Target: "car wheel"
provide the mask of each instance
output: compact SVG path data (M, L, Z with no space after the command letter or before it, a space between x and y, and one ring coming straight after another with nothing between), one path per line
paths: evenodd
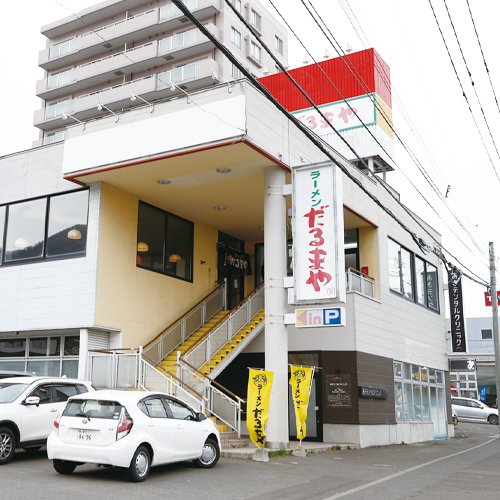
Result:
M491 424L496 425L498 425L499 420L498 415L490 415L488 418L488 422Z
M144 481L147 477L150 471L151 463L151 456L149 450L144 446L139 446L135 453L133 457L130 465L128 469L128 473L130 481L139 482Z
M60 474L71 474L75 469L78 464L74 462L62 460L54 459L53 462L53 466L56 471Z
M0 430L0 465L8 463L13 457L15 451L16 445L16 440L13 432L8 428L2 427Z
M220 455L220 451L219 446L216 440L210 438L206 440L204 445L201 457L193 461L196 466L202 468L210 468L216 465L219 459Z

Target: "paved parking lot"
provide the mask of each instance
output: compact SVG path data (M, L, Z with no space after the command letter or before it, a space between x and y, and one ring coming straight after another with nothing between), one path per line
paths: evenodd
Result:
M16 499L32 498L57 500L75 498L142 499L156 496L166 499L188 500L193 499L331 499L340 498L375 499L425 498L434 500L489 499L498 498L500 479L500 443L497 426L459 423L456 429L457 437L451 440L425 443L327 452L300 458L289 456L271 458L270 463L259 463L243 459L223 458L215 468L210 470L197 469L190 462L153 468L149 477L144 483L129 483L120 471L87 465L79 467L71 476L61 476L54 471L43 450L30 454L20 451L11 463L0 468L1 498Z

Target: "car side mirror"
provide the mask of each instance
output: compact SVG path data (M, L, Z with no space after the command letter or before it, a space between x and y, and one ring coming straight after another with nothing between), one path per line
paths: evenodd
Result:
M202 421L206 419L207 419L206 415L202 413L197 413L197 421L201 422Z
M39 406L40 402L40 397L36 396L30 396L25 399L24 404L29 406L34 405Z

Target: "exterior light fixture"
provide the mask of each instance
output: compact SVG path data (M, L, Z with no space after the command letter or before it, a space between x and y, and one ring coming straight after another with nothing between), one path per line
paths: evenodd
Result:
M216 169L216 172L224 174L231 172L231 168L223 167Z
M158 179L157 182L158 184L163 185L168 185L172 183L172 181L168 179Z
M227 208L224 205L220 204L219 205L215 205L213 208L218 211L223 211Z
M168 260L169 260L170 263L176 263L182 260L182 258L179 254L175 253L174 253L170 255Z
M189 94L177 84L171 81L170 84L170 90L173 92L177 90L179 90L186 95L188 105L191 102Z
M98 102L97 106L97 110L100 111L104 110L103 109L114 115L115 119L115 123L118 122L119 118L119 117L116 113L100 102Z
M137 251L140 252L145 252L149 251L149 245L145 242L140 241L140 242L137 243Z
M25 238L21 237L19 238L17 238L14 242L14 247L18 249L23 249L27 248L29 244L27 240Z
M67 120L69 118L82 125L82 129L85 130L85 122L82 121L73 116L73 115L63 112L62 114L62 118L63 120Z
M140 96L131 92L131 96L130 100L133 101L137 100L138 99L145 103L149 105L150 109L150 113L154 111L154 104L149 102Z
M79 240L82 238L82 234L80 230L76 229L71 229L67 234L67 238L71 240Z

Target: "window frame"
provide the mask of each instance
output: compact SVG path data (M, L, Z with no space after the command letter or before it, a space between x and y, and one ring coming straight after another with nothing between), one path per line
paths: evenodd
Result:
M139 199L138 212L139 212L141 205L151 208L159 212L163 215L164 219L163 223L164 233L163 248L162 267L162 271L141 264L136 259L136 267L160 274L169 277L192 283L194 279L194 222L179 216L143 201ZM168 239L168 218L174 218L189 224L190 228L189 242L190 246L189 265L189 277L184 277L171 273L167 272L167 267L166 265L168 261L167 251ZM140 240L139 229L139 221L138 219L137 228L137 244Z
M231 42L237 47L241 49L242 45L242 36L240 31L238 30L233 26L231 26Z
M251 8L250 9L249 17L250 25L254 28L260 33L262 32L262 17L255 9Z
M262 47L256 42L252 40L250 42L250 57L259 64L263 63L262 62ZM256 52L258 54L258 58L256 54Z
M391 272L391 260L393 256L391 253L391 243L399 247L398 254L398 259L399 281L403 281L402 271L403 267L403 262L401 257L403 250L409 258L409 275L411 279L411 296L403 292L400 286L399 291L391 286L391 279L389 275L389 288L390 292L418 305L428 310L440 314L439 285L439 275L438 273L439 267L427 261L401 244L395 239L388 236L388 250L387 254L388 260L388 271ZM429 279L430 271L428 271L429 267L435 268L436 282L436 295L435 300L437 307L435 308L429 305ZM420 300L417 272L417 261L422 262L424 271L423 289L421 291L423 295L423 301Z
M88 233L89 210L90 198L90 189L86 187L81 189L56 193L46 196L31 198L1 205L0 209L5 208L4 212L3 233L0 233L0 269L5 267L35 263L86 257L87 249L87 235L85 235L85 247L83 251L47 256L49 223L51 203L51 199L59 197L82 192L87 191L87 209L85 225ZM9 228L9 219L10 207L17 206L34 201L45 200L45 205L43 227L42 256L28 257L11 260L5 260L7 236ZM0 223L0 230L2 226Z
M275 36L275 50L281 55L283 55L284 51L284 43L282 39L276 35Z

